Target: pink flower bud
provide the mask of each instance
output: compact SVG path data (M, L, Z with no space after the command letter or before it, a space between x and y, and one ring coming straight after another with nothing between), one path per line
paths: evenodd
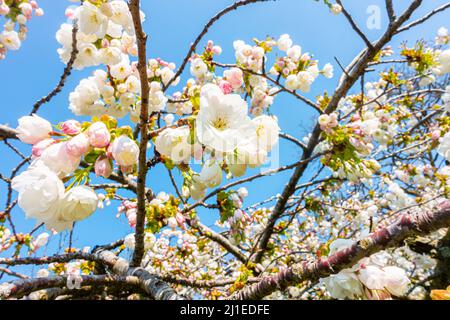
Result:
M80 133L81 129L81 124L76 120L68 120L61 124L61 129L64 134L73 135Z
M30 4L34 9L38 8L38 5L36 1L32 0L31 2L30 0Z
M109 145L110 139L110 134L108 129L104 123L102 122L95 122L89 127L88 131L89 141L91 145L97 148L101 148L106 147Z
M134 228L136 226L137 218L137 209L134 208L132 209L127 210L125 214L127 219L130 226Z
M112 166L110 161L107 157L103 156L100 156L96 161L94 165L95 174L98 176L103 176L101 177L107 178L111 175L112 171Z
M185 218L182 213L178 212L177 211L175 218L179 226L183 228L184 226L185 220L186 222Z
M51 138L47 139L42 140L34 145L33 145L32 149L32 153L33 157L40 157L43 151L48 147L54 143L55 143L55 140Z
M213 49L214 54L219 55L222 53L222 49L221 47L216 45L217 46L213 46L212 51Z
M37 8L35 11L35 15L39 17L44 15L44 10L41 8Z
M159 58L155 59L157 60L160 65L160 66L164 67L168 66L169 63Z
M69 19L73 19L73 18L75 14L75 10L73 8L69 7L70 8L67 8L65 12L65 16Z
M437 140L439 139L441 134L440 130L435 130L433 131L431 136L432 140Z
M70 139L66 144L66 150L68 154L74 157L80 157L86 153L89 149L90 146L88 137L83 133L81 133L76 136Z
M230 94L232 92L233 88L231 84L227 81L224 80L219 83L219 87L224 94Z
M109 43L108 39L102 39L101 43L102 47L102 48L106 48L109 47L110 43Z

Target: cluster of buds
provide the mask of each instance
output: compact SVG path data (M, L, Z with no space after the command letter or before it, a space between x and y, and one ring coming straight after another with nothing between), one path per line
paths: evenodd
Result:
M246 239L246 235L245 231L247 226L253 221L252 217L242 209L244 198L248 196L248 192L245 187L241 187L236 191L227 192L223 192L219 193L217 200L221 213L221 223L227 223L230 227L230 240L234 243L240 243Z
M248 44L241 40L234 41L233 46L235 50L236 63L246 69L251 70L255 72L260 72L262 68L264 61L265 57L265 53L270 51L272 47L277 43L271 39L267 39L266 41L259 41L254 38L256 45L253 46Z
M298 45L294 45L289 35L285 34L278 39L278 47L280 50L285 52L285 56L279 57L269 72L272 74L282 76L285 80L285 87L290 90L294 91L298 89L304 92L309 92L312 84L321 73L327 78L331 78L333 75L333 68L331 64L326 64L321 72L319 69L317 60L313 60L309 53L302 53L302 48Z
M119 217L121 213L124 213L128 222L130 226L130 227L134 228L136 226L137 218L137 202L128 200L124 200L118 208L118 212L117 217Z
M117 128L116 120L108 116L93 119L93 122L86 122L82 124L75 120L68 120L58 125L60 132L53 131L51 124L46 120L34 114L33 116L26 116L19 119L18 136L21 141L33 145L32 152L34 159L38 158L62 177L72 173L78 168L82 157L93 167L97 176L109 177L112 172L112 159L116 162L124 173L131 173L136 164L139 151L137 144L131 137L131 128L127 127ZM51 137L55 135L58 139Z
M201 55L195 53L191 58L190 56L190 61L191 65L190 70L191 75L195 77L197 81L202 82L212 79L212 72L214 69L213 61L215 55L219 55L222 53L222 49L219 45L214 45L213 41L209 40Z
M146 209L147 212L145 222L148 228L151 232L150 234L155 233L165 226L167 226L173 230L179 227L185 230L185 218L182 213L178 211L179 200L164 192L160 192L151 200ZM134 200L127 200L122 201L121 205L118 208L117 218L124 214L130 226L135 229L137 220L137 202ZM130 238L130 244L125 246L130 248L134 247L134 241L132 246Z
M364 159L357 163L357 162L352 159L344 162L338 161L332 166L338 167L336 172L334 170L333 175L341 179L347 179L351 182L357 182L361 180L359 179L369 178L376 172L380 170L381 166L377 161L373 159L367 160Z

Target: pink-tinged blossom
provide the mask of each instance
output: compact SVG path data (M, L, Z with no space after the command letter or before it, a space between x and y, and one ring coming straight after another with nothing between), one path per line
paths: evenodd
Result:
M94 165L95 174L98 176L103 176L101 177L107 178L111 175L112 171L112 166L110 161L107 157L101 156L100 156L96 161Z
M4 3L0 4L0 15L7 15L10 11L10 10L9 6Z
M32 150L32 154L33 158L39 157L41 156L43 151L51 145L57 141L53 140L55 139L50 138L42 140L34 145L33 144Z
M243 73L241 69L237 68L230 68L232 69L225 70L224 73L224 77L231 85L234 89L241 87L243 83Z
M31 116L27 116L21 117L18 121L19 125L16 129L18 132L18 138L23 142L29 144L35 144L45 139L50 138L52 131L52 127L51 123L35 114Z
M137 216L137 203L131 201L125 200L119 208L119 212L124 212L130 226L134 228L136 226Z
M233 87L230 83L230 82L224 80L219 83L219 87L224 94L229 94L233 91Z
M180 228L185 229L185 225L184 225L186 221L186 220L183 214L179 212L177 212L175 218L177 222L180 227Z
M19 5L19 7L24 15L28 17L31 17L33 9L32 5L28 3L24 2Z
M432 140L439 140L439 139L441 135L441 131L439 130L434 130L431 135Z
M33 242L32 242L34 250L36 250L44 246L48 243L49 234L45 232L40 234L39 234Z
M98 148L102 148L108 146L110 141L110 134L108 129L104 123L102 122L95 122L89 127L88 131L89 141L92 146Z
M80 157L75 157L67 152L66 142L62 142L58 143L55 143L51 145L43 151L41 156L39 159L49 168L59 176L63 177L74 172L78 168L80 161Z
M73 135L80 133L81 129L81 123L76 120L67 120L61 124L61 129L64 134Z
M90 147L89 138L84 133L80 133L66 142L66 149L69 154L74 157L80 157L87 153Z
M41 8L37 8L35 11L35 15L39 17L44 15L44 10Z

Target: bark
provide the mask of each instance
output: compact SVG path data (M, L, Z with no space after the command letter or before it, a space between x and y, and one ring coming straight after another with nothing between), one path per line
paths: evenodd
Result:
M140 129L141 139L139 143L138 175L137 180L137 206L138 206L136 227L135 240L136 245L132 260L132 266L140 266L144 252L144 229L146 209L146 191L147 159L148 127L149 113L148 115L149 95L149 87L147 71L146 45L147 41L147 36L143 30L140 15L140 0L131 0L129 6L130 11L133 19L134 27L136 34L138 49L138 70L140 78L141 90L141 102Z
M63 292L56 289L66 287L68 276L64 275L65 276L58 276L38 278L17 280L9 284L8 289L4 291L0 291L0 298L7 299L16 298L20 298L31 293L31 299L48 299L56 295L60 295ZM135 289L140 287L140 281L137 277L127 276L103 275L81 275L81 286L110 286L108 285L118 286L123 290L127 289L131 287ZM47 290L43 290L43 289L51 288Z
M165 282L158 277L150 273L146 270L140 267L130 267L129 263L125 259L118 257L113 253L105 250L100 249L94 254L102 260L104 264L109 266L114 273L121 276L128 276L137 277L139 281L139 286L152 298L156 300L184 300L185 298L179 295Z

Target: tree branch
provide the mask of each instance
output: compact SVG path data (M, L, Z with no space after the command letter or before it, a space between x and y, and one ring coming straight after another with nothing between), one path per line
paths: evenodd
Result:
M68 277L66 274L62 276L57 276L40 278L26 279L18 280L8 284L1 284L4 286L8 286L8 290L5 292L0 291L0 298L6 299L13 298L20 298L33 292L36 291L48 288L61 288L66 286ZM130 287L136 290L140 288L141 284L139 278L130 276L102 275L81 275L81 285L86 286L90 285L98 287L109 286L119 286L123 290Z
M9 127L5 125L1 125L0 123L0 140L7 139L12 139L16 140L18 139L17 134L18 134L16 130Z
M49 256L43 257L36 257L14 258L0 258L0 265L6 265L10 266L21 265L41 265L48 264L56 262L61 263L65 263L74 260L84 260L93 261L101 263L104 262L96 256L92 254L81 252L76 252L74 253L70 253L66 254Z
M268 295L277 290L283 290L292 285L300 283L306 280L312 281L335 274L344 269L352 266L363 258L385 249L402 245L404 240L410 237L429 233L436 230L450 226L450 201L446 200L436 210L427 212L405 214L400 217L397 222L387 227L381 228L368 237L358 241L349 248L339 251L325 259L320 259L314 262L302 262L284 270L273 276L267 277L263 279L258 283L247 287L236 294L235 299L260 299Z
M179 295L166 283L157 276L150 273L146 270L140 267L130 267L129 263L125 259L118 257L112 252L99 248L94 253L104 264L109 266L114 273L120 276L132 276L138 278L140 287L151 297L156 300L184 300L185 298Z
M388 17L391 23L395 20L395 14L393 6L393 4L392 0L385 0L387 15L388 13Z
M140 266L144 252L144 229L146 210L146 184L147 164L148 122L149 116L148 112L149 96L149 87L147 71L146 45L147 37L143 30L140 15L140 0L131 0L129 4L129 8L132 16L138 45L138 68L141 86L141 103L140 126L141 139L139 145L138 175L137 184L137 206L138 206L136 227L135 240L135 249L133 254L132 263L133 266Z
M276 0L240 0L222 10L209 20L200 33L196 38L192 44L185 57L180 67L172 79L163 87L163 91L166 91L168 87L172 84L175 79L179 77L183 72L192 55L195 51L202 38L207 34L211 26L221 18L228 13L239 8L239 7L258 2L274 1Z
M55 96L61 91L65 84L67 78L71 73L73 66L78 54L77 41L77 35L78 31L77 20L74 20L72 30L72 49L69 60L64 70L56 87L46 96L42 98L34 104L30 115L37 112L40 107L45 103L48 103Z
M390 25L381 38L375 42L373 46L366 48L357 56L357 60L353 60L350 65L346 68L347 72L336 89L324 113L329 114L333 112L337 107L340 100L348 92L358 79L365 71L367 65L375 56L392 38L395 34L397 29L402 25L421 4L423 0L414 0L412 3L400 17ZM289 198L295 191L295 186L307 168L309 162L305 162L297 167L277 202L273 211L268 220L267 226L264 230L257 246L257 250L252 257L252 261L256 263L260 262L265 251L268 243L272 234L274 225L283 212L286 204ZM320 126L316 124L308 144L307 148L302 155L302 159L306 159L310 157L314 149L318 143L321 132Z
M340 0L336 0L336 1L342 8L342 12L346 18L349 22L354 31L358 34L365 43L368 48L372 48L372 43L370 42L366 36L362 31L357 25L355 21L354 21L352 17L347 11Z
M407 30L424 22L429 19L436 14L445 10L448 8L450 8L450 2L447 3L433 10L421 18L412 22L409 24L403 27L398 29L396 32L396 34L403 32Z

